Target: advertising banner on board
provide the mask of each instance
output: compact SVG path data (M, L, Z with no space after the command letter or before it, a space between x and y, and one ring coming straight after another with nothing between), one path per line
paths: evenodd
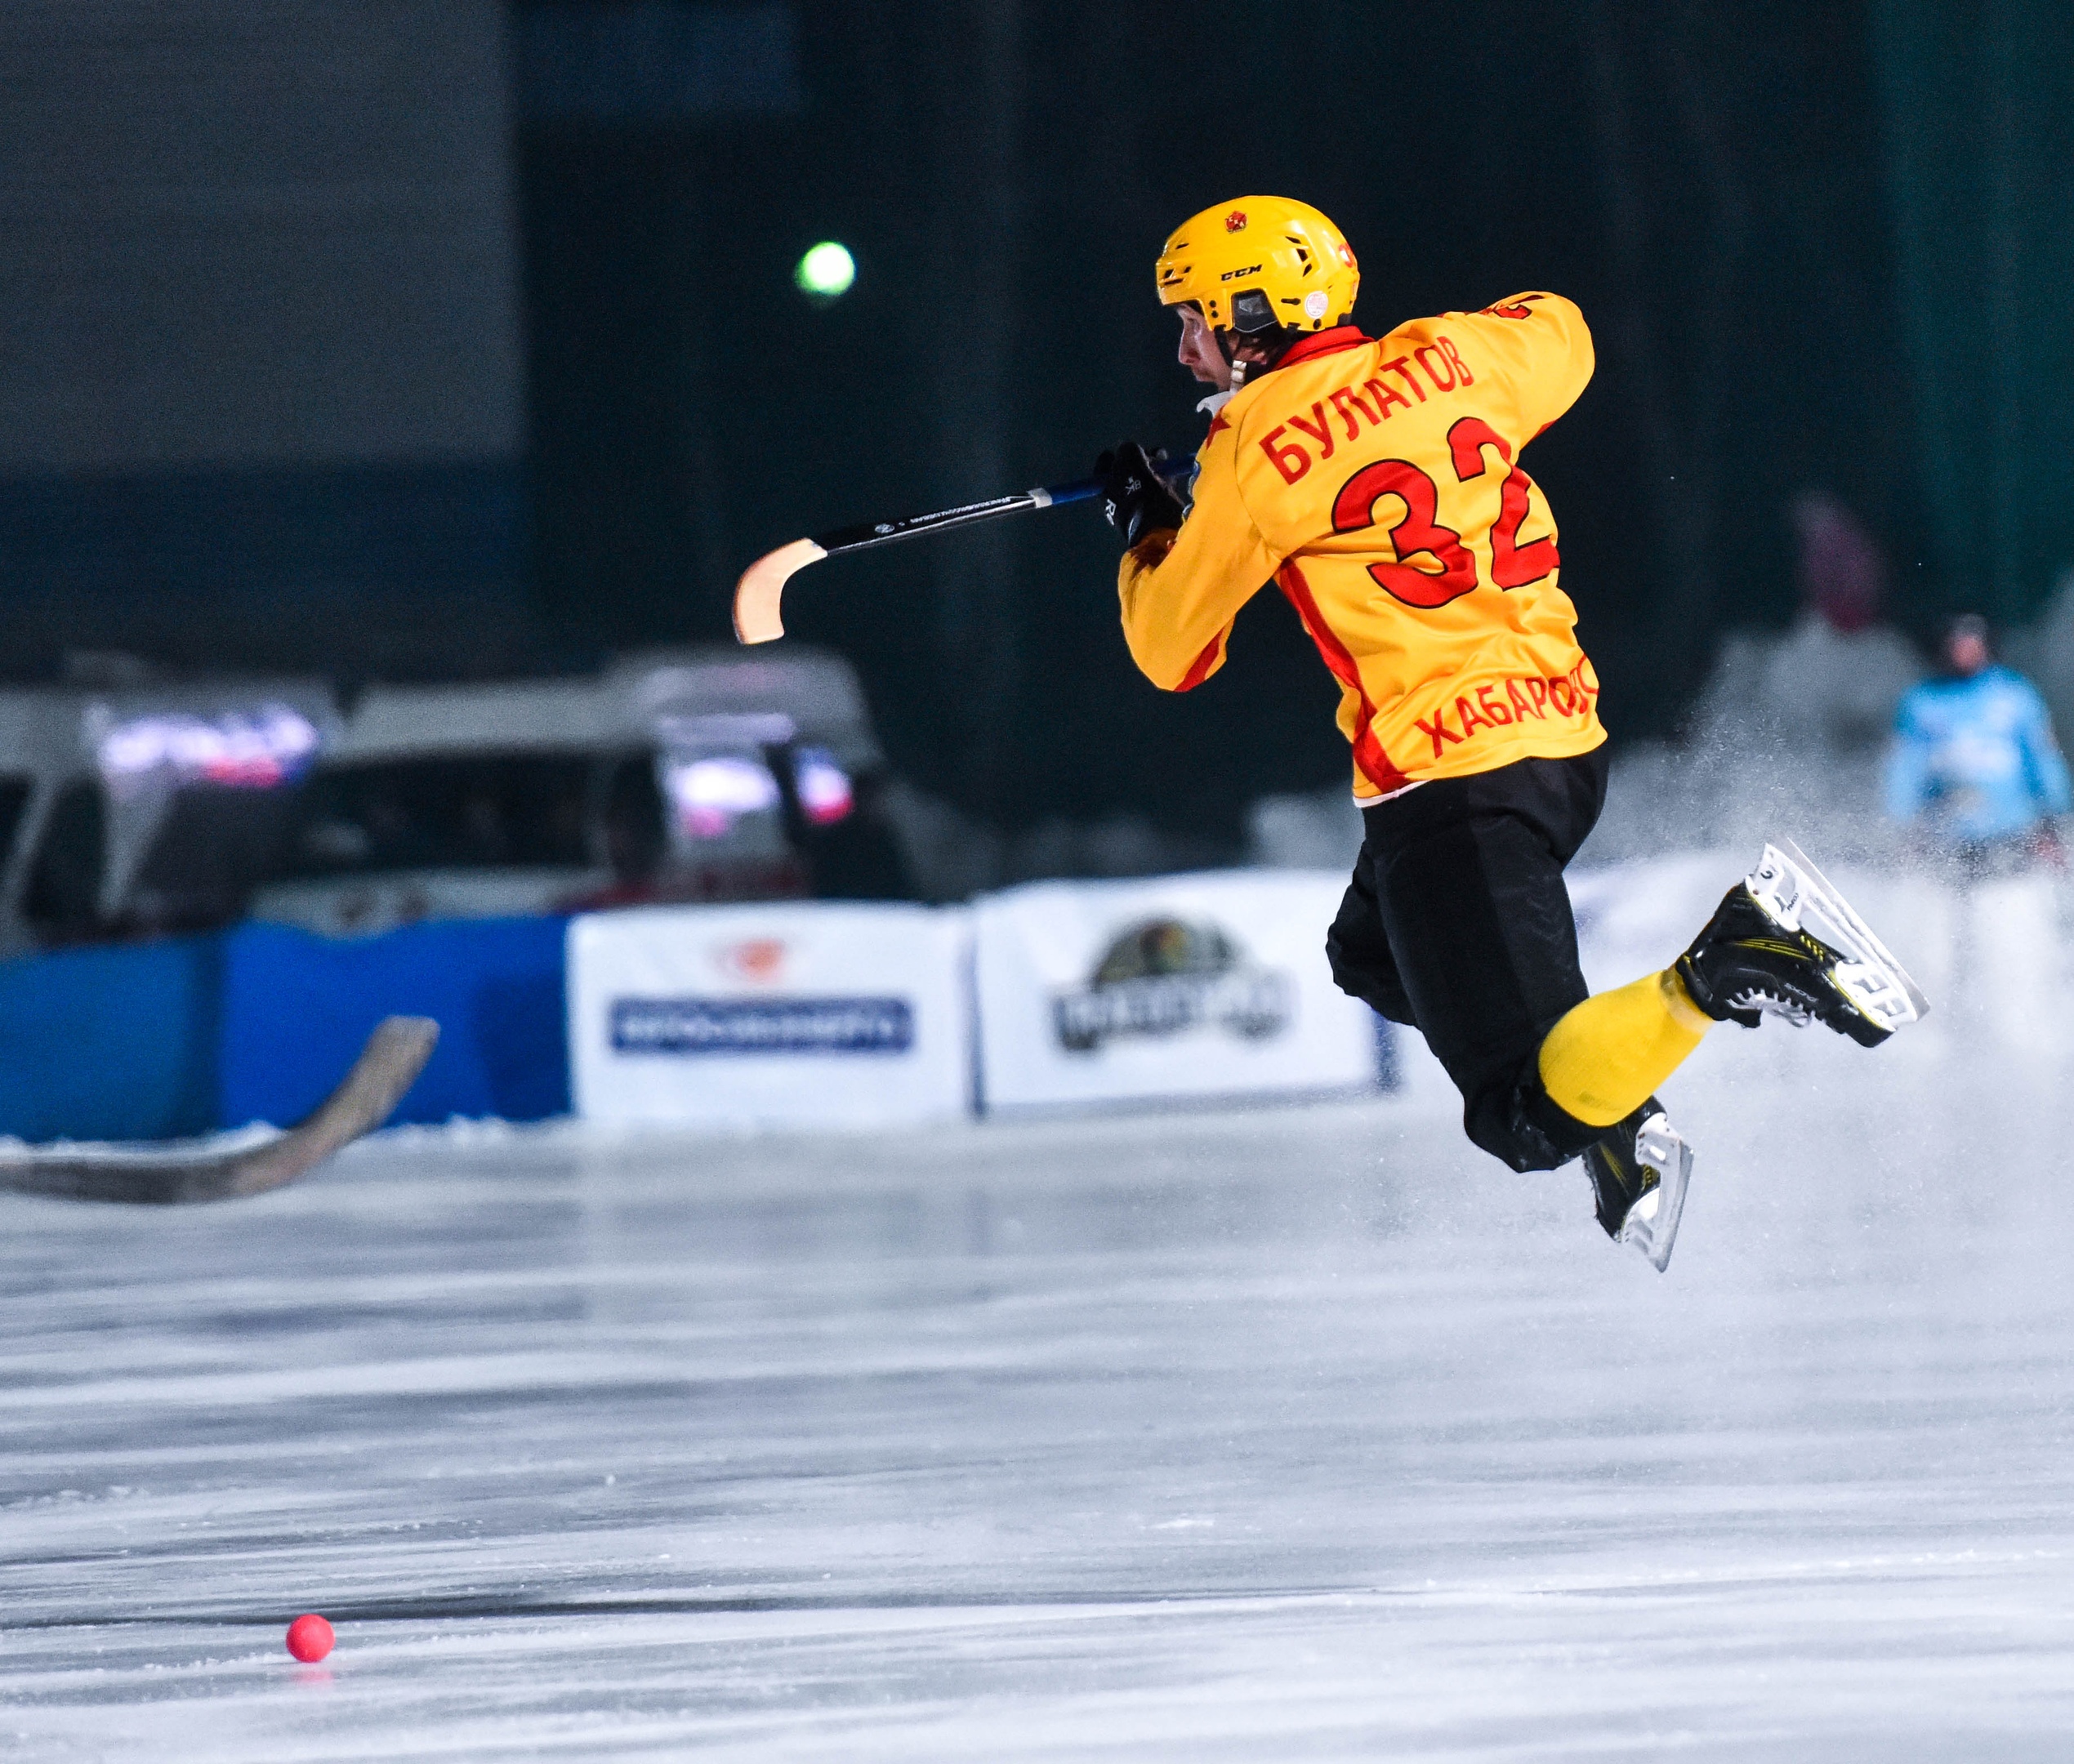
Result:
M1141 881L1039 883L984 898L974 909L983 1096L988 1110L1155 1098L1326 1090L1379 1085L1388 1046L1372 1012L1334 987L1322 947L1345 885L1344 874L1258 871L1189 875Z
M660 907L581 916L570 923L568 948L572 1086L577 1113L597 1120L736 1126L886 1125L959 1116L969 1111L971 1090L968 914L894 903L784 902L711 907Z

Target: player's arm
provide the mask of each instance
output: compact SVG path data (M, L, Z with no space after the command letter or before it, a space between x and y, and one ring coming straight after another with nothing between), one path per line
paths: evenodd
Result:
M1932 795L1932 746L1916 719L1913 695L1905 697L1897 713L1895 725L1886 760L1884 785L1887 811L1890 818L1905 826L1916 820Z
M2067 765L2054 734L2049 711L2041 697L2033 689L2029 692L2028 713L2020 728L2027 777L2035 802L2042 815L2054 816L2067 813L2074 804L2074 785L2071 785Z
M1144 675L1164 690L1188 690L1221 668L1232 625L1239 610L1273 575L1281 562L1254 523L1241 497L1233 463L1237 436L1214 433L1200 458L1193 507L1177 530L1153 530L1126 551L1119 567L1118 583L1123 630L1134 660Z
M1550 292L1533 292L1514 296L1479 313L1451 315L1447 322L1451 330L1459 323L1477 345L1473 359L1491 365L1511 390L1523 422L1514 446L1523 447L1569 409L1591 379L1596 361L1592 338L1581 310L1574 302Z

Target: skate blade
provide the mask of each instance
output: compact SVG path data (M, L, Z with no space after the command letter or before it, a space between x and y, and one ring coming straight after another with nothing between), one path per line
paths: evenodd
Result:
M1657 1172L1658 1183L1635 1203L1621 1225L1620 1241L1639 1250L1661 1273L1667 1267L1681 1220L1693 1160L1693 1152L1661 1112L1650 1117L1638 1132L1635 1142L1636 1160Z
M1784 839L1768 844L1745 884L1765 911L1789 929L1809 933L1839 956L1831 973L1835 984L1865 1018L1884 1036L1920 1019L1929 1010L1928 1000L1911 978L1836 889L1791 840Z

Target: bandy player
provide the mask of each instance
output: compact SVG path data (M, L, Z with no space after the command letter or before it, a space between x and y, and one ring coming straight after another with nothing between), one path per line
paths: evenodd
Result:
M1123 630L1137 666L1162 688L1190 690L1221 668L1236 613L1270 581L1291 601L1337 682L1366 837L1327 947L1337 984L1394 1022L1417 1027L1462 1094L1470 1139L1522 1172L1585 1159L1604 1229L1664 1267L1671 1252L1693 1160L1653 1094L1718 1021L1818 1020L1870 1047L1926 1009L1920 991L1855 913L1789 841L1771 844L1674 964L1608 993L1587 995L1563 871L1601 812L1608 769L1595 672L1577 642L1548 501L1517 462L1521 451L1577 399L1593 372L1593 343L1577 306L1545 292L1407 323L1372 340L1350 322L1359 279L1354 252L1326 216L1299 202L1252 195L1204 211L1174 233L1157 264L1157 296L1180 317L1180 361L1216 391L1187 511L1135 443L1102 455L1104 511L1126 542L1119 577Z

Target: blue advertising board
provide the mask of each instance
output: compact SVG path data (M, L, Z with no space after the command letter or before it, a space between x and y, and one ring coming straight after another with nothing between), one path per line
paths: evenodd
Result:
M217 1116L225 1126L259 1120L286 1125L309 1113L340 1080L376 1022L389 1013L427 1015L441 1023L441 1040L433 1058L392 1117L397 1122L439 1123L457 1116L532 1120L569 1111L569 1094L564 971L564 920L541 917L429 923L361 940L338 940L274 924L246 924L225 939Z
M28 1141L156 1139L202 1134L216 1125L216 1062L221 938L203 935L130 946L69 950L0 963L0 1132Z

